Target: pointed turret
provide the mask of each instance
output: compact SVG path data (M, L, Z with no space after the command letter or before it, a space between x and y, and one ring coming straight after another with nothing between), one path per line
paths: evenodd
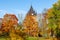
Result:
M34 11L32 6L31 5L30 9L27 14L32 15L36 15L38 14Z

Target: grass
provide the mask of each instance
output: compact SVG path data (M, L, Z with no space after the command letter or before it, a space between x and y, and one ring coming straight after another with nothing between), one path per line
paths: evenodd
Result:
M6 40L6 38L0 37L0 40Z
M26 38L26 40L38 40L38 38L36 37L30 37Z
M6 37L0 37L0 40L10 40L10 38Z
M26 40L53 40L52 38L47 39L43 37L27 37ZM2 37L0 37L0 40L10 40L10 38ZM21 40L19 39L18 39L16 40ZM55 38L54 40L57 40Z

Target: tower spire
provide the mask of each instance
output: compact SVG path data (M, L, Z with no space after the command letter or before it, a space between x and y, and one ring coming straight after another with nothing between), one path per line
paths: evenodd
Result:
M34 11L33 10L33 8L31 4L30 10Z
M31 4L30 10L28 12L29 15L33 15L31 14L36 15L37 14L34 10Z

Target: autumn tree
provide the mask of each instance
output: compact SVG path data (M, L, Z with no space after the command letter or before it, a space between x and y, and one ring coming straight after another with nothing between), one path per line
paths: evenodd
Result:
M56 2L58 3L53 4L53 7L49 9L48 8L47 14L49 15L47 15L49 23L48 25L51 29L52 37L54 33L57 33L56 29L60 29L60 1Z
M2 21L2 29L1 27L2 31L8 32L11 28L15 27L13 28L16 28L17 27L18 21L17 17L13 14L5 14Z

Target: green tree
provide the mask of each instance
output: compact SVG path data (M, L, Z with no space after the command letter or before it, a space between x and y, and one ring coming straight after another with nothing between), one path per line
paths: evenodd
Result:
M60 29L60 1L58 1L58 2L54 4L52 8L49 9L47 13L49 15L47 15L49 23L48 25L51 29L51 33L53 37L54 32L56 32L56 36L58 34L56 30L59 29Z

